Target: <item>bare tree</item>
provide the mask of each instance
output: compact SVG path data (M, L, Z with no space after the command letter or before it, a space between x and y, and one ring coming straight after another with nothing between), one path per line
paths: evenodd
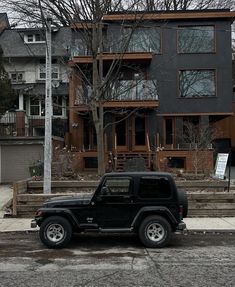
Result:
M208 124L208 125L198 123L188 120L189 121L184 121L183 126L183 133L177 133L179 141L180 141L184 144L187 144L189 149L192 153L192 163L194 170L195 175L197 175L199 170L203 171L207 171L208 163L208 151L213 148L213 141L220 136L220 131L212 125Z
M180 10L197 9L201 10L206 9L211 9L228 8L233 9L235 4L233 0L159 0L145 0L140 3L139 6L140 7L144 10L150 11L165 10L173 10L175 11Z
M115 59L111 63L104 73L103 68L103 53L105 38L103 34L103 16L110 12L123 11L130 11L134 12L138 6L139 0L130 1L116 0L82 0L78 1L70 0L66 1L58 0L30 0L26 1L4 0L6 4L15 11L16 18L18 14L28 25L35 26L44 25L45 14L50 14L53 18L53 23L59 26L72 25L76 28L76 23L79 23L82 28L80 34L82 42L85 43L86 48L90 50L91 63L91 69L85 70L79 67L79 65L76 66L76 72L82 86L90 86L89 93L87 91L87 103L91 111L97 137L98 173L103 174L105 169L104 160L104 103L109 100L120 97L120 95L115 94L114 84L120 75L123 63L123 56L129 45L134 31L140 22L140 17L134 21L128 30L125 30L125 34L120 31L120 35L124 35L119 40L115 51L116 55ZM120 29L124 29L123 24Z

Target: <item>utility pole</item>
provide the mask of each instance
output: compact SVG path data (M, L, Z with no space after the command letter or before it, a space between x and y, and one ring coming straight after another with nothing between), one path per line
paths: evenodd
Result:
M51 26L52 18L47 16L46 21L46 76L45 103L45 128L44 151L44 173L43 192L49 194L47 193L51 193L51 171L52 149L52 95L51 76L51 72L52 68L51 63Z

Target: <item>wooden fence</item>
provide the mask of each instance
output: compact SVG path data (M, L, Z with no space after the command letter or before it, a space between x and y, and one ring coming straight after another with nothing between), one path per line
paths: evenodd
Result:
M225 181L180 181L176 183L178 188L187 190L189 205L189 217L203 217L207 216L211 217L218 216L235 216L235 186L231 186L230 192L227 192L228 183ZM94 191L98 184L96 181L60 181L52 182L52 194L42 194L42 182L36 181L21 181L14 184L13 197L13 216L22 217L33 217L36 211L42 204L46 200L50 198L65 195L75 195L79 193L90 193Z

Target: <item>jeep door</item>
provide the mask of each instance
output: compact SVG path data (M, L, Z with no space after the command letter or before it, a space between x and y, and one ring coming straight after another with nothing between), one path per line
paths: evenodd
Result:
M100 191L100 193L97 198L96 204L97 220L101 228L129 228L134 218L136 213L136 209L133 200L133 178L125 176L124 177L118 176L116 177L108 177L105 179Z

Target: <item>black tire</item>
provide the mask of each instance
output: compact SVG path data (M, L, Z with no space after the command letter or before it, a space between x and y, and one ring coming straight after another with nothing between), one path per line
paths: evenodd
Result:
M72 227L68 220L60 216L52 216L47 218L41 223L39 234L41 240L43 244L50 248L62 248L64 247L70 242L72 234Z
M178 192L179 204L183 206L183 218L186 218L188 213L188 202L187 195L185 191L179 190Z
M141 241L146 247L151 248L161 248L166 246L169 242L171 238L172 229L168 221L164 218L160 216L149 216L144 219L141 224L139 228L139 237Z

